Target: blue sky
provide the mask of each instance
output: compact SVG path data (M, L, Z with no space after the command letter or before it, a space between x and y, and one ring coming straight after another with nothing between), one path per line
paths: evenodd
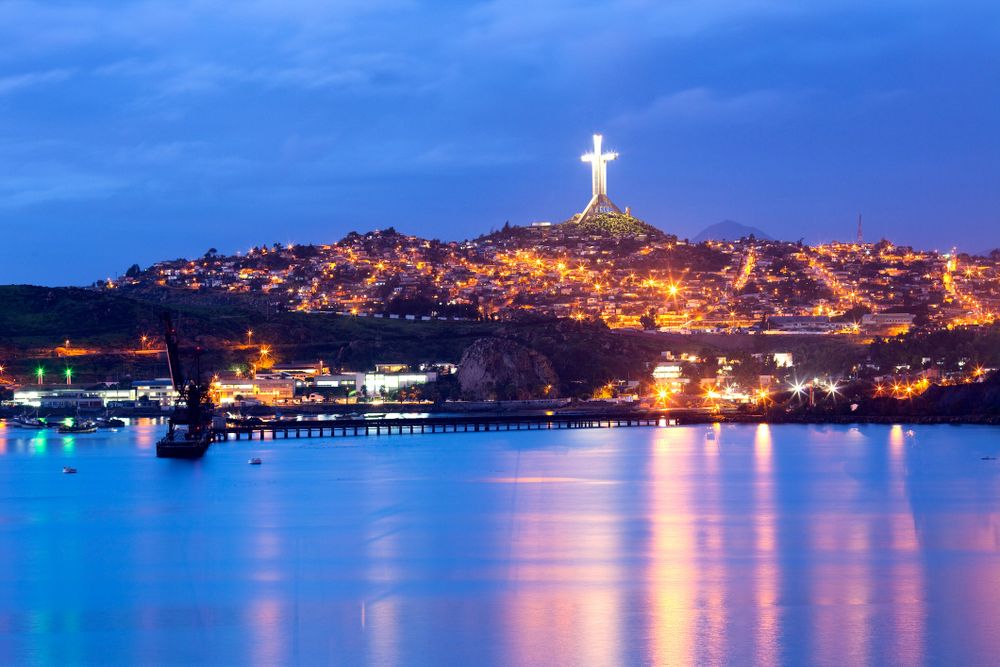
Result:
M212 246L226 253L267 242L331 242L352 231L392 226L409 233L447 239L471 237L509 221L562 220L585 206L590 186L588 167L578 161L596 130L622 157L608 168L611 199L665 230L687 237L724 218L763 228L774 236L815 241L852 237L857 213L864 212L867 235L928 247L983 250L1000 245L1000 4L990 2L701 0L419 2L407 0L107 0L96 2L0 0L0 283L81 284L164 258L199 255Z

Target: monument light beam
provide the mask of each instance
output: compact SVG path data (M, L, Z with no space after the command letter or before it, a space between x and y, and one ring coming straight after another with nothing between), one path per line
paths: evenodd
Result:
M581 215L580 222L604 213L621 213L621 210L607 197L607 163L618 158L618 152L602 152L602 135L596 134L592 136L594 145L593 151L582 156L581 161L590 163L592 168L592 198Z

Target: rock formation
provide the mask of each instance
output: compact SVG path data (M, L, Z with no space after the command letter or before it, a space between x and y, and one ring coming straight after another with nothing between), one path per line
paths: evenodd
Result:
M557 397L559 379L549 359L544 355L520 343L505 338L479 338L464 351L459 367L458 380L463 396L473 400L520 400Z

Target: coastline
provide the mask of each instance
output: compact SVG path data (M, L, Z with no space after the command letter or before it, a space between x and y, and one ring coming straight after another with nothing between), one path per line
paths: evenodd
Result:
M562 415L603 417L613 414L658 415L679 425L693 425L719 423L742 424L804 424L825 425L875 424L926 425L942 424L953 425L983 425L1000 426L1000 415L989 414L941 415L890 415L775 412L765 413L740 412L735 410L718 411L696 408L653 409L612 404L591 404L562 400L558 401L541 401L417 403L397 403L334 405L321 404L289 406L253 406L240 410L216 409L217 414L237 413L247 417L276 418L323 416L351 413L363 415L406 414L424 414L434 417L518 416ZM167 418L172 411L152 408L115 408L110 410L80 411L81 416L105 415L122 418ZM76 416L78 411L70 409L37 410L37 416L58 419ZM27 413L23 408L3 407L0 411L0 419L9 419ZM372 422L382 420L371 417Z

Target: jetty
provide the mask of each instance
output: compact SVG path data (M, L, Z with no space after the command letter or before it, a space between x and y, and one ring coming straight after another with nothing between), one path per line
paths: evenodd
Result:
M213 434L217 441L235 440L348 437L448 433L461 433L511 431L671 426L683 423L702 423L711 417L707 410L685 409L637 412L524 414L493 414L384 418L344 418L321 420L229 420L224 427L217 426Z

